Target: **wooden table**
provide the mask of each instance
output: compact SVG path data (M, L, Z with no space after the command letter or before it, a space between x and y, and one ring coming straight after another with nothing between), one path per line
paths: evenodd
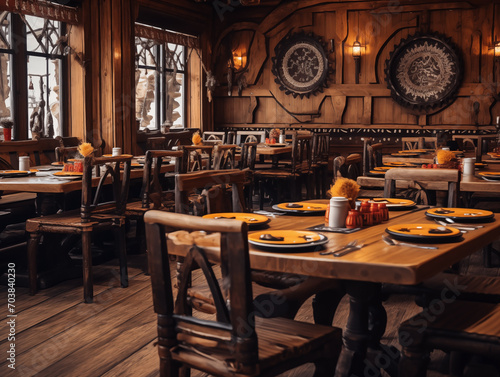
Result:
M474 145L475 149L476 161L480 163L484 152L488 152L483 150L487 145L488 141L497 140L497 134L491 134L489 135L453 135L452 140L462 140L462 143L466 144L464 143L467 141L471 142Z
M401 246L388 246L380 238L388 225L407 223L424 223L431 222L425 216L424 211L391 212L389 222L373 226L350 234L334 233L323 233L329 238L326 249L332 249L356 239L365 243L365 248L341 257L319 255L322 250L288 253L284 251L276 252L264 251L252 245L249 246L251 267L255 269L327 278L344 279L349 297L350 309L347 325L343 332L344 346L337 365L336 376L361 376L365 367L364 361L368 347L379 343L385 329L385 313L380 296L381 283L412 285L417 284L441 272L473 252L497 239L500 229L500 220L483 224L484 228L468 232L457 242L437 244L438 250L425 250ZM324 216L301 216L281 215L271 219L268 229L275 230L289 229L303 230L311 226L323 224ZM369 330L369 313L373 313L373 308L377 308L379 328ZM188 250L169 247L169 251L180 256ZM382 354L385 358L396 363L395 355Z
M419 154L418 156L408 157L399 156L391 155L384 155L382 156L382 160L384 164L390 162L404 162L411 163L419 165L421 164L425 164L434 163L434 161L435 153L426 153L424 154ZM407 152L411 152L409 151L404 151Z
M287 154L292 152L292 147L291 145L275 147L272 147L265 144L258 144L256 151L257 157L262 163L265 156L270 156L272 161L273 168L277 168L278 162L280 155Z

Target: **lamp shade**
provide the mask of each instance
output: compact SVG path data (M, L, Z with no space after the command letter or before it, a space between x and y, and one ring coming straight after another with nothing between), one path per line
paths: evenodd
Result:
M360 42L356 41L353 43L352 50L352 56L356 58L360 57L361 55L361 46Z

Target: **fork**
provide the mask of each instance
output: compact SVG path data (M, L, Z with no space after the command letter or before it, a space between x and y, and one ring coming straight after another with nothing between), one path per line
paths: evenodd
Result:
M359 240L354 240L339 248L332 251L330 251L320 252L320 255L330 255L344 250L352 247L356 245L358 241Z
M351 246L345 249L344 251L332 253L336 257L340 257L350 253L361 249L364 245L365 244L361 243L353 246Z

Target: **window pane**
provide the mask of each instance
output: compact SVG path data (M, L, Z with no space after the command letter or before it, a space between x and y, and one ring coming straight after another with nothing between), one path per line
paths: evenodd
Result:
M12 96L10 82L10 74L9 76L10 68L10 54L0 53L0 117L11 117L11 100Z
M59 59L47 59L43 57L30 56L28 64L28 113L30 117L30 128L34 128L40 132L45 136L61 136L62 132L60 124L59 76ZM54 125L51 131L50 122ZM29 135L31 138L31 130L29 130Z
M54 21L32 16L25 16L27 23L27 50L30 52L37 52L49 54L59 54L59 52L55 49L57 41L60 36L60 22Z
M10 13L3 11L4 12L0 12L0 48L6 49L10 49L10 28L9 30L10 22Z
M175 128L184 128L184 120L183 116L184 112L184 74L178 72L175 76L175 81L173 80L174 76L173 72L167 74L167 104L166 119L167 123L171 124Z
M155 95L156 79L156 73L154 70L142 69L136 69L136 119L140 120L140 129L143 130L146 128L153 129L157 129L159 126L158 121L155 116L156 106Z
M169 43L167 47L165 67L168 69L173 69L177 68L178 71L184 71L185 53L184 54L185 48L182 46Z

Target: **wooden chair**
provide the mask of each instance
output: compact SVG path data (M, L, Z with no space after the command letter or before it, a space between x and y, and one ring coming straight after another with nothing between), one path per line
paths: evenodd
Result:
M121 284L123 288L128 286L125 237L125 212L128 196L131 162L132 156L123 155L115 157L85 157L82 184L82 194L81 209L37 218L27 219L26 224L26 231L30 233L30 237L28 245L28 262L30 294L35 294L37 290L37 259L38 247L42 234L47 233L80 234L82 239L82 253L84 297L85 302L89 303L93 301L92 264L91 237L99 231L114 231L116 243L115 249L119 257ZM106 201L103 194L106 180L111 180L110 190L112 194L111 199ZM96 190L92 175L93 169L100 177ZM101 168L105 169L104 174L100 175ZM120 171L120 164L123 164L123 172Z
M64 163L70 158L75 158L75 156L80 156L77 145L72 147L56 147L55 149L55 153L56 161L60 163Z
M226 143L226 133L223 131L204 131L202 137L203 142L210 142L224 144Z
M63 146L60 140L49 138L43 138L37 140L5 141L0 143L0 158L1 158L12 166L13 169L18 169L19 156L30 156L30 166L48 165L56 160L55 155L55 148Z
M252 142L265 143L266 135L266 131L262 130L263 131L237 131L236 134L236 144L241 146L244 143L248 142Z
M282 318L267 319L255 316L251 283L246 224L236 220L219 220L198 218L186 215L150 211L145 215L154 308L158 316L158 351L160 359L160 376L177 376L181 368L194 368L216 376L273 376L308 362L316 363L316 376L332 375L341 346L341 330L334 327L309 324ZM215 235L221 246L209 247L193 245L185 255L185 262L182 268L182 277L178 290L174 291L171 282L169 262L169 252L176 246L166 239L173 230L197 231L202 230ZM216 309L215 319L200 319L192 315L188 292L193 266L200 266L212 294ZM216 278L210 262L220 264L223 277L221 286Z
M315 193L315 198L326 198L326 192L328 189L328 178L329 174L328 170L330 142L330 135L327 131L322 133L313 133L312 146L312 162L311 167L313 172Z
M431 351L435 349L451 352L449 376L462 376L464 367L470 356L475 355L484 357L481 370L477 370L469 375L482 376L486 375L497 376L500 371L498 360L500 353L500 333L499 329L500 317L500 304L483 303L454 300L453 294L448 290L439 302L439 310L427 310L405 321L399 328L399 339L403 348L400 364L400 376L411 377L425 377ZM491 367L490 374L486 373L488 363Z
M357 153L355 154L351 154L346 157L342 156L338 156L334 159L333 166L333 183L335 183L338 178L342 177L351 179L356 180L361 175L362 163L362 156Z
M213 153L214 145L185 145L181 148L186 151L188 159L187 162L187 171L189 172L203 170L210 170L213 164L213 159L212 157Z
M231 169L233 170L220 170L216 171L212 170L202 171L184 174L177 174L175 177L175 212L179 213L201 215L206 213L225 212L246 212L246 207L243 192L243 187L247 177L248 170ZM192 200L202 202L199 206ZM199 197L193 199L193 194ZM231 199L227 200L228 195Z
M292 142L292 158L289 167L285 167L277 169L256 170L254 173L256 183L259 185L260 201L259 208L263 210L264 200L264 194L267 188L269 192L274 184L281 185L281 189L277 187L277 192L290 192L290 200L296 201L301 199L302 195L302 181L307 182L308 178L311 173L311 165L312 151L311 147L312 139L312 135L297 135ZM307 195L309 198L310 190L309 185L307 185ZM282 187L286 187L285 191Z
M147 139L147 150L171 150L175 147L183 145L192 145L192 131L186 130L182 131L169 132L161 136L152 137Z
M254 142L252 143L243 143L241 150L240 158L239 163L239 168L243 170L244 169L248 169L253 172L255 170L256 158L256 154L258 143ZM247 208L252 209L253 207L254 175L253 177L253 173L246 181L244 187L245 196L247 203Z
M363 175L366 176L370 170L372 170L376 167L383 165L382 158L383 143L373 143L373 138L365 138L363 146Z
M212 169L214 170L233 169L237 168L235 159L236 155L236 149L238 146L234 144L226 144L222 145L218 145L214 146L213 155L212 160L213 158L213 162Z
M432 169L410 168L395 168L387 171L385 174L384 197L396 197L396 193L397 181L405 181L404 186L406 188L421 190L425 194L422 198L423 203L436 205L436 198L435 191L447 192L447 207L456 207L458 202L459 194L460 173L458 169Z

